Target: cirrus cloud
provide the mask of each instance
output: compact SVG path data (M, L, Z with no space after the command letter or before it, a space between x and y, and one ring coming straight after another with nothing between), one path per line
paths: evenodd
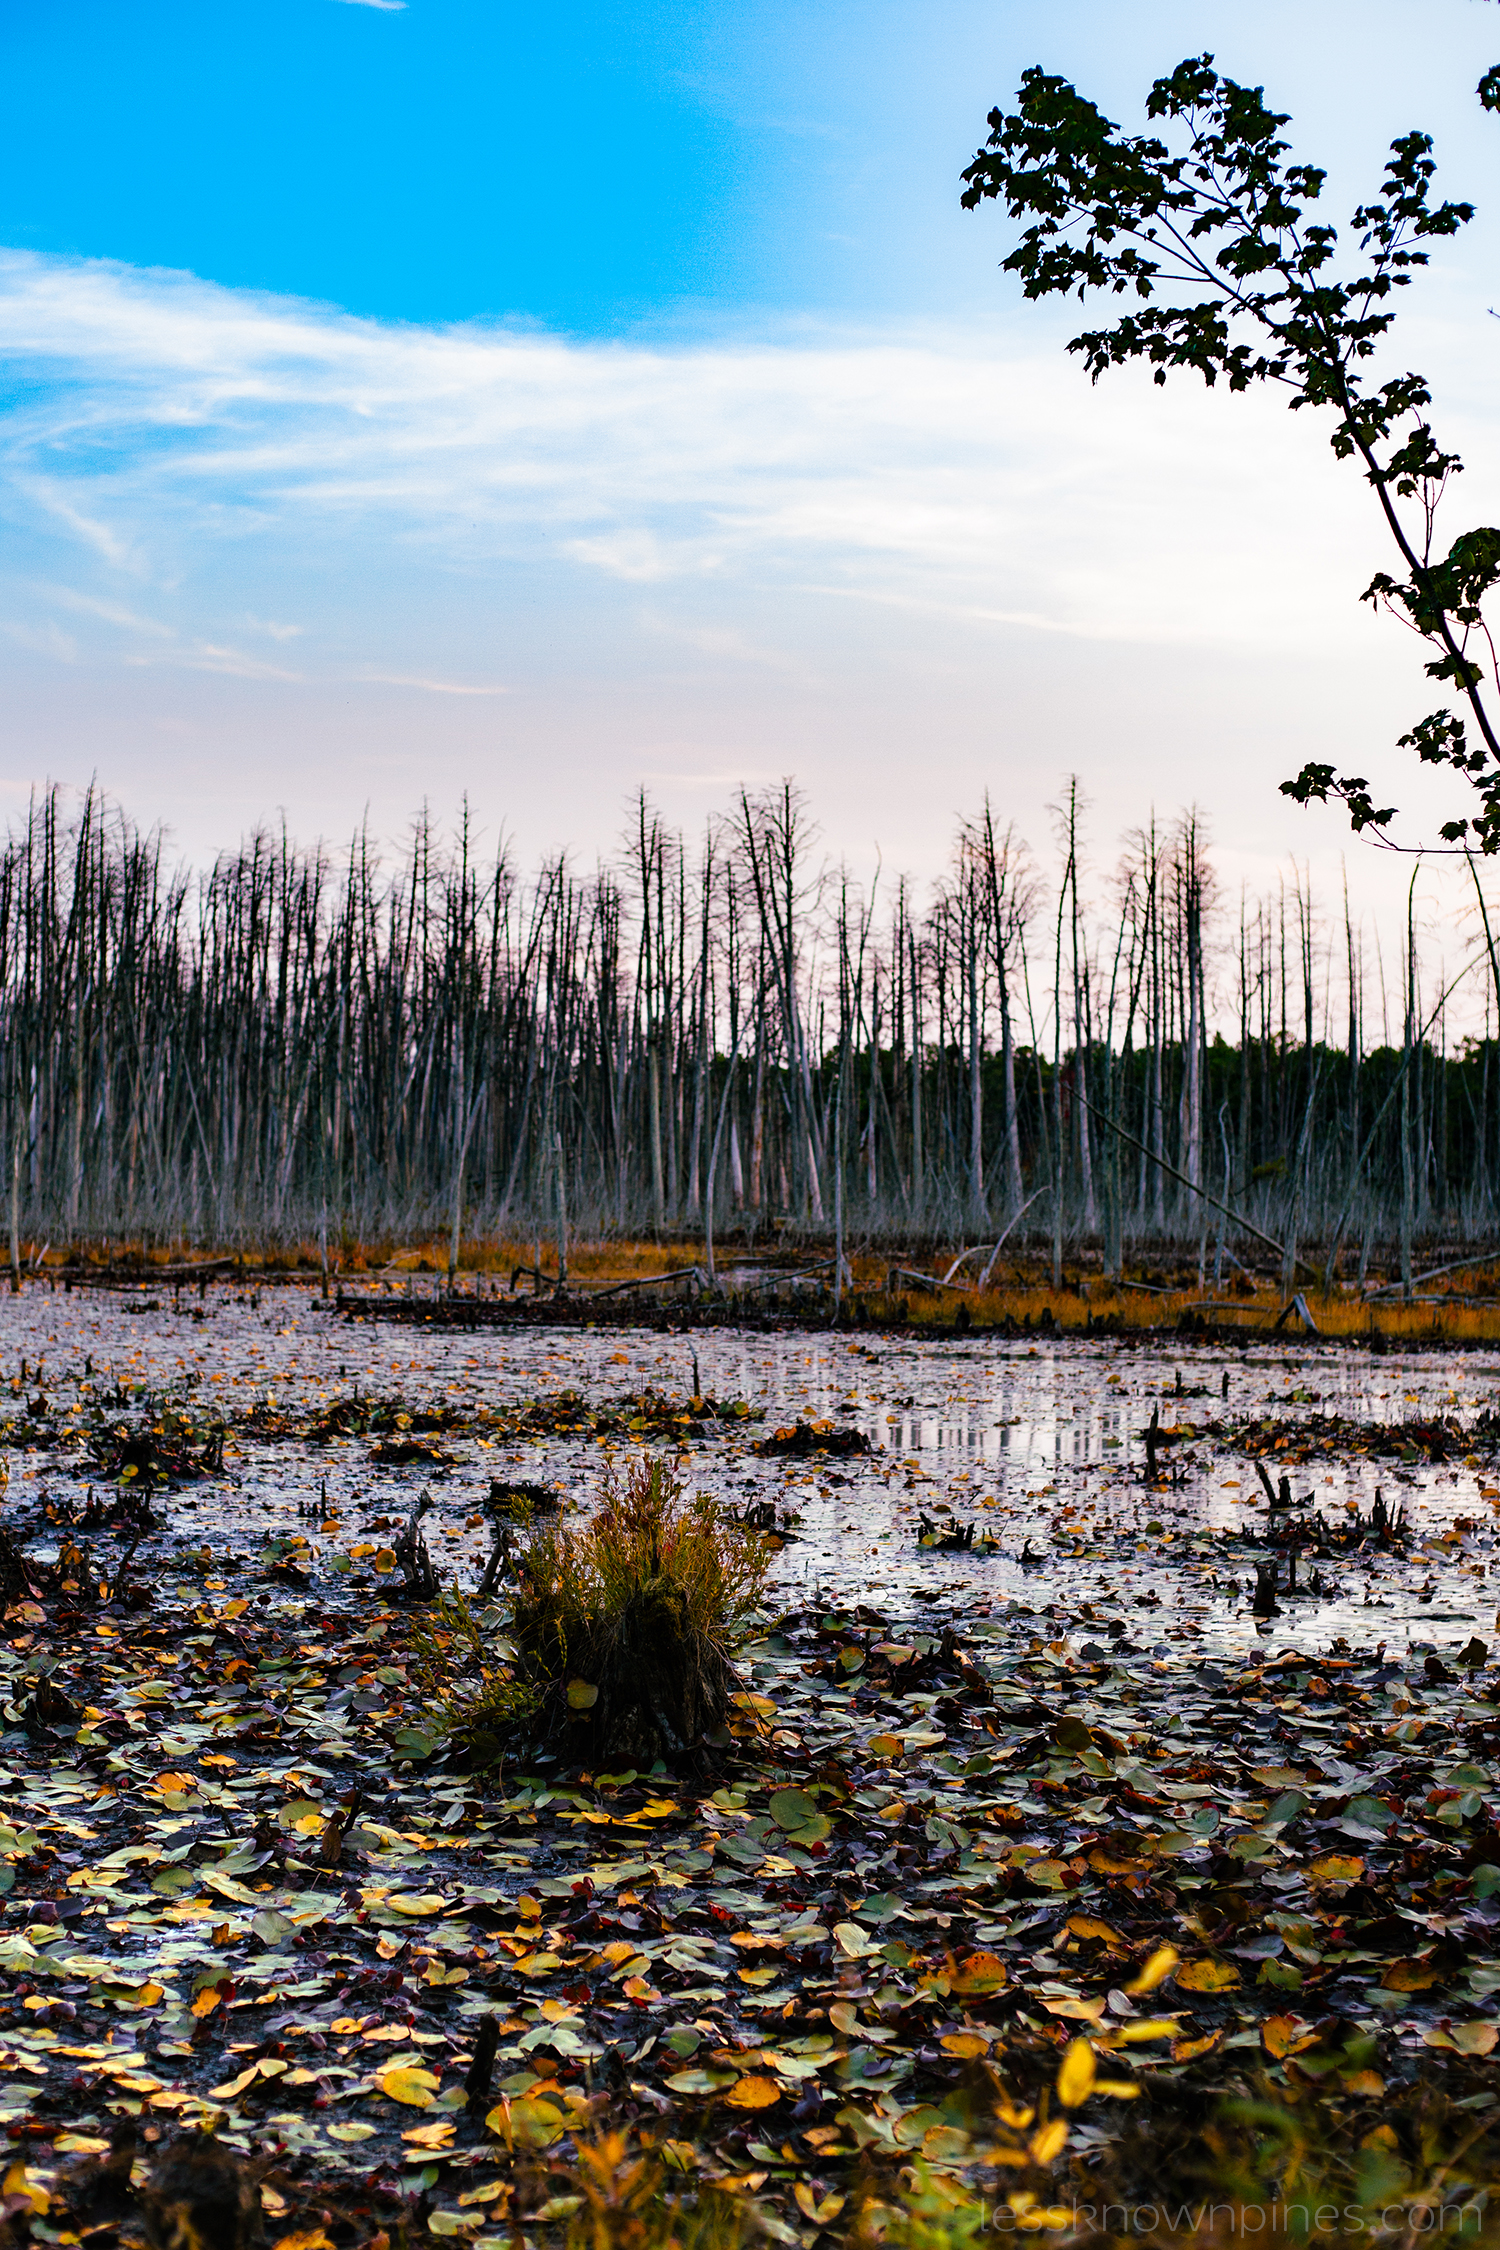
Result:
M1369 772L1424 691L1399 637L1357 604L1379 543L1365 492L1330 459L1323 430L1267 397L1232 400L1124 377L1092 390L1054 338L1020 351L1006 330L820 330L692 343L587 342L495 324L422 328L214 286L184 275L12 252L0 254L0 343L12 404L0 441L0 499L8 526L0 619L25 678L22 753L55 768L60 743L89 771L104 721L147 777L177 773L163 742L214 758L219 826L273 803L305 804L304 822L342 826L344 803L373 792L395 813L429 790L455 797L481 774L504 811L585 846L601 838L633 777L669 775L696 819L709 776L794 770L838 798L837 835L899 831L911 856L940 857L953 807L989 786L1038 834L1061 770L1083 772L1110 823L1208 791L1247 851L1339 846L1275 800L1274 779L1331 748ZM266 661L265 640L296 642L296 664Z

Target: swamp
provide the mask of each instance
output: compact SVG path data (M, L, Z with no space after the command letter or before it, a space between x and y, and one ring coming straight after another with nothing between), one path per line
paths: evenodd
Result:
M0 2041L7 2239L200 2250L394 2250L433 2238L520 2250L871 2244L949 2250L984 2232L1205 2242L1243 2230L1409 2242L1433 2219L1485 2237L1500 2143L1494 1930L1500 1921L1500 1259L1500 958L1479 873L1390 935L1325 911L1304 876L1229 913L1196 813L1127 837L1112 878L1094 881L1078 791L1064 793L1051 873L984 806L928 900L817 870L803 801L790 784L740 799L692 848L642 800L618 859L585 880L561 859L529 877L422 822L393 870L260 837L194 876L100 797L40 796L0 849L9 1287L0 1301Z
M1127 361L1330 413L1403 574L1360 598L1411 628L1444 703L1425 718L1315 591L1344 580L1343 522L1301 470L1303 517L1124 421L1091 457L1069 395L1001 333L935 320L938 249L899 343L852 317L858 267L900 194L899 105L867 73L880 26L861 23L858 116L764 120L777 159L861 205L856 238L811 204L798 269L837 245L838 323L818 325L810 277L755 346L781 221L746 262L730 207L755 213L756 24L649 26L651 109L620 62L642 10L565 32L590 61L564 102L539 76L545 41L507 20L493 57L465 30L468 125L407 38L456 13L372 0L342 29L402 55L164 63L136 24L105 100L74 40L41 166L97 172L111 228L52 235L29 204L7 282L32 359L14 383L27 600L11 659L67 666L35 771L119 744L190 821L287 772L303 807L472 780L447 830L425 801L393 847L367 813L337 849L287 818L179 862L98 784L34 786L0 832L0 2250L976 2250L982 2236L1239 2250L1239 2237L1410 2250L1428 2233L1500 2246L1500 720L1483 601L1500 584L1500 530L1462 531L1444 555L1435 524L1462 461L1433 435L1434 388L1386 360L1395 301L1470 204L1435 200L1433 139L1407 130L1339 261L1263 91L1190 56L1149 91L1150 132L1123 137L1090 97L1039 64L962 173L962 205L1024 224L1002 257L1026 298L1121 296L1113 325L1074 337L1095 382ZM442 325L245 238L153 238L150 273L119 262L185 177L212 236L216 165L313 259L365 208L381 286L422 246L421 304L500 288L513 248L612 271L608 317L454 298ZM610 192L549 245L505 152L601 107L614 126ZM1274 865L1242 782L1339 807L1392 861ZM1434 35L1404 58L1395 32L1345 53L1298 23L1345 111L1382 111L1368 53L1423 84ZM702 268L657 320L650 206L712 213ZM1369 721L1460 792L1459 818L1380 804ZM141 88L213 89L203 160L182 119L144 125ZM1151 803L1152 776L1211 777L1229 834ZM798 747L830 778L836 857L796 780L771 766ZM569 839L526 866L505 801ZM251 581L194 566L192 540L229 539ZM905 218L873 263L885 289L920 236ZM417 558L440 560L442 628L423 622ZM968 33L920 26L919 81ZM692 104L693 167L670 168L674 110ZM317 563L272 545L305 505Z

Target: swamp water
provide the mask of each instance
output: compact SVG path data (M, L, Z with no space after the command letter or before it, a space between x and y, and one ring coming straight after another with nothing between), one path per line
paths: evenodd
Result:
M1442 1461L1302 1443L1320 1415L1370 1427L1456 1419L1465 1429L1500 1400L1500 1367L1475 1354L1369 1355L1330 1345L1238 1350L1178 1344L759 1334L522 1328L471 1333L339 1318L309 1291L209 1292L203 1300L99 1291L45 1292L0 1301L0 1376L28 1368L27 1397L41 1391L56 1422L101 1390L124 1391L127 1423L149 1398L232 1423L259 1403L299 1418L350 1392L458 1413L450 1466L376 1467L364 1437L314 1445L231 1434L223 1476L156 1497L163 1533L140 1551L153 1567L184 1546L226 1561L299 1526L298 1509L324 1502L303 1556L317 1580L349 1578L347 1551L397 1524L423 1484L436 1503L423 1528L441 1579L473 1588L489 1542L478 1511L492 1477L555 1485L569 1507L591 1507L606 1467L632 1449L570 1434L517 1444L463 1430L461 1418L575 1390L592 1404L625 1402L645 1389L687 1401L697 1379L707 1397L744 1400L759 1416L669 1448L687 1485L737 1509L769 1501L795 1525L772 1570L772 1601L874 1606L895 1618L1038 1616L1048 1636L1087 1637L1103 1612L1128 1624L1128 1647L1157 1659L1385 1645L1390 1657L1461 1647L1495 1628L1498 1480L1460 1438ZM1377 1493L1406 1512L1406 1553L1364 1548L1303 1569L1276 1619L1252 1618L1253 1559L1270 1518L1252 1457L1235 1440L1249 1427L1272 1475L1290 1474L1293 1496L1340 1531L1355 1506L1368 1514ZM12 1452L7 1515L20 1516L51 1491L74 1497L89 1468L80 1417L73 1451ZM842 1457L772 1458L751 1449L798 1421L860 1431L871 1451ZM1145 1487L1143 1435L1153 1409L1172 1432L1169 1485ZM924 1518L938 1539L972 1523L980 1546L958 1553L917 1543Z

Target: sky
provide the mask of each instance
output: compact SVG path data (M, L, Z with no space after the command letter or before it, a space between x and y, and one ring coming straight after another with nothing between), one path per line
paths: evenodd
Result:
M265 821L338 841L363 820L395 839L421 803L512 837L523 860L567 846L585 864L614 845L637 787L693 828L744 785L800 780L831 858L933 875L984 793L1044 850L1063 777L1080 776L1101 862L1126 827L1196 802L1230 886L1274 884L1295 853L1330 897L1347 863L1357 902L1392 916L1408 870L1351 841L1334 810L1299 812L1275 785L1312 756L1366 773L1421 826L1453 809L1392 745L1432 700L1412 644L1357 597L1385 556L1370 499L1310 415L1120 373L1093 389L1065 350L1070 311L1026 305L999 265L1013 238L998 207L961 211L959 173L1030 62L1061 71L1132 126L1151 78L1203 49L1292 114L1296 149L1327 166L1336 214L1374 189L1390 137L1415 125L1435 134L1442 189L1480 207L1402 307L1402 351L1432 377L1440 427L1467 459L1450 529L1496 513L1500 130L1472 94L1500 50L1500 11L1483 0L1102 5L1090 0L645 1L551 12L495 0L267 0L255 11L0 0L5 115L0 140L0 816L46 780L105 788L200 859Z

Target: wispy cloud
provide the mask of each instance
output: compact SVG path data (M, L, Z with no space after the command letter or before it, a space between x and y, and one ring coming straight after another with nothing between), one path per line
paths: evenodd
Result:
M342 4L363 6L382 12L405 12L408 0L342 0Z
M182 659L187 668L217 673L241 679L271 681L287 684L303 684L307 675L270 664L232 646L196 641L186 648Z
M171 627L117 601L99 597L65 584L41 584L35 590L41 598L53 604L113 626L130 635L166 641L173 637Z
M1092 395L1071 365L1006 355L995 337L824 338L778 348L751 344L673 350L568 341L475 325L430 329L361 320L315 306L231 292L186 277L11 253L0 257L0 352L26 379L26 403L9 421L0 465L22 514L47 514L115 571L161 575L249 541L315 558L358 538L466 571L526 558L631 588L751 586L796 600L795 587L929 609L973 633L1008 628L1152 643L1311 642L1328 631L1327 581L1364 549L1361 497L1328 460L1320 437L1263 400L1226 402L1181 389L1169 403L1128 376ZM1245 552L1282 549L1281 580L1237 564L1216 528L1232 521ZM1284 537L1287 488L1316 494L1294 542Z
M15 645L62 664L73 664L78 658L78 644L75 636L67 634L53 621L38 624L19 620L5 620L0 628Z
M365 684L397 687L419 692L443 696L486 698L507 695L510 691L502 685L459 682L389 672L368 671L358 674L359 679Z
M575 560L631 584L655 583L677 574L680 568L701 569L705 561L695 552L685 550L680 560L651 532L624 528L597 536L566 541L563 550Z
M93 771L101 738L139 743L145 815L176 803L202 830L285 803L305 827L341 830L351 801L399 820L415 801L489 791L491 815L571 846L603 848L638 777L693 820L728 778L800 773L824 809L829 837L883 838L904 863L942 861L952 812L988 788L1041 842L1060 772L1078 769L1111 825L1199 794L1219 802L1235 879L1257 851L1340 849L1335 823L1300 825L1273 785L1307 758L1340 755L1370 773L1427 693L1401 637L1357 603L1380 546L1366 491L1330 460L1323 428L1268 399L1158 391L1129 372L1094 391L1053 340L1032 357L1001 330L692 344L584 343L492 325L407 326L110 264L0 251L0 363L12 378L0 439L0 499L9 558L0 627L25 699L26 750L14 752L16 696L8 693L8 766ZM1468 409L1457 432L1478 487L1496 447ZM1405 769L1388 801L1417 800Z
M39 475L19 475L14 482L18 494L63 524L85 545L94 549L107 563L123 570L132 560L129 542L119 537L111 527L89 515L56 479Z

